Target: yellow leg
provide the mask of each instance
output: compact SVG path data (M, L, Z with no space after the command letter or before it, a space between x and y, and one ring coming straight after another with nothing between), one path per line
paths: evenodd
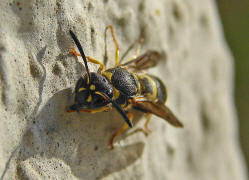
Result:
M152 115L151 113L146 113L145 118L146 116L146 121L144 125L144 129L146 134L148 135L149 134L153 132L148 128L148 126L149 122Z
M106 32L108 29L109 28L110 29L113 40L116 47L115 62L115 66L116 68L119 64L119 53L120 49L115 36L114 33L113 27L114 26L110 25L106 27Z
M109 105L105 106L95 109L80 109L79 112L95 113L100 112L107 111L111 108L108 106ZM76 112L78 111L74 110L68 109L67 112Z
M114 138L122 133L129 127L127 123L124 123L121 128L116 131L112 136L110 139L109 144L112 150L114 148L113 141L114 143ZM133 118L133 115L129 112L127 112L127 115L131 122L132 122Z
M99 70L98 68L98 72L101 72L104 68L104 64L100 62L100 61L89 56L86 56L87 60L92 63L100 65ZM74 56L81 56L81 54L77 53L77 52L74 47L73 49L72 47L71 52Z
M75 56L81 56L81 54L79 52L78 54L76 50L73 46L73 48L71 48L71 53Z
M87 61L89 61L95 64L99 64L100 65L98 71L99 72L101 72L104 68L104 64L102 63L98 60L88 56L85 57L89 60Z

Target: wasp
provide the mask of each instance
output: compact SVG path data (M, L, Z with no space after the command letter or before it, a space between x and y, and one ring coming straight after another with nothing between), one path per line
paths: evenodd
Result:
M116 48L115 57L115 67L105 70L103 63L98 60L88 56L85 56L83 49L76 35L70 30L70 34L76 45L80 53L77 53L73 47L71 52L76 56L81 56L84 63L85 73L78 80L75 87L75 103L69 107L68 112L81 112L94 113L108 111L111 107L115 107L125 121L122 127L115 132L109 140L109 144L112 149L114 148L113 144L114 138L120 134L128 128L132 128L133 126L132 122L133 116L129 109L133 108L146 114L146 122L144 126L146 132L150 132L148 125L152 114L153 114L165 120L175 127L183 127L183 125L176 117L169 108L165 105L167 97L167 91L165 86L161 80L157 77L152 75L141 73L142 71L154 66L158 63L158 59L160 58L160 54L156 51L148 51L141 55L132 59L125 63L120 64L119 57L119 46L115 37L113 28L111 25L106 27L106 32L109 28ZM88 66L88 62L100 65L99 66L98 72L90 72Z

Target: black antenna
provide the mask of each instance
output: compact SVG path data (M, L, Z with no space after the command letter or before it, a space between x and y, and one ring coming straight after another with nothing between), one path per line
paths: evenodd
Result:
M106 100L112 103L113 105L117 110L123 117L126 122L131 129L133 127L132 123L129 118L128 118L126 114L117 103L111 100L105 93L101 92L94 92L97 94L101 96Z
M129 126L131 129L133 127L132 123L129 118L128 118L126 114L117 103L111 100L110 101L118 111L123 117L126 122Z
M78 39L74 33L70 30L69 29L70 34L76 45L78 49L79 50L84 62L88 78L88 84L90 84L90 76L89 69L87 64L87 60L82 47Z

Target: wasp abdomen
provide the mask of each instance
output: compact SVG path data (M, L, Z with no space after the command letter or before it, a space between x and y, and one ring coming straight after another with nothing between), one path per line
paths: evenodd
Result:
M152 75L144 74L140 75L137 75L141 88L141 95L142 95L154 101L159 101L163 103L165 103L167 98L167 92L165 87L162 81L158 78Z

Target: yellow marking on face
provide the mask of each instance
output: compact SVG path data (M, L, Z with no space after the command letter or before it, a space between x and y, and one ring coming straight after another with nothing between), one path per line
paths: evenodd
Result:
M86 90L86 88L79 88L78 92L80 92Z
M104 98L105 100L109 101L108 97L107 97L100 92L96 91L95 94L97 94Z
M101 73L103 74L102 75L104 76L111 82L112 73L110 72L105 71Z
M89 95L87 99L87 102L91 102L92 100L92 95Z
M93 85L90 85L90 90L94 91L95 89L95 85L91 84Z
M120 91L118 90L114 87L113 86L114 94L114 99L118 99L118 98L120 95Z

